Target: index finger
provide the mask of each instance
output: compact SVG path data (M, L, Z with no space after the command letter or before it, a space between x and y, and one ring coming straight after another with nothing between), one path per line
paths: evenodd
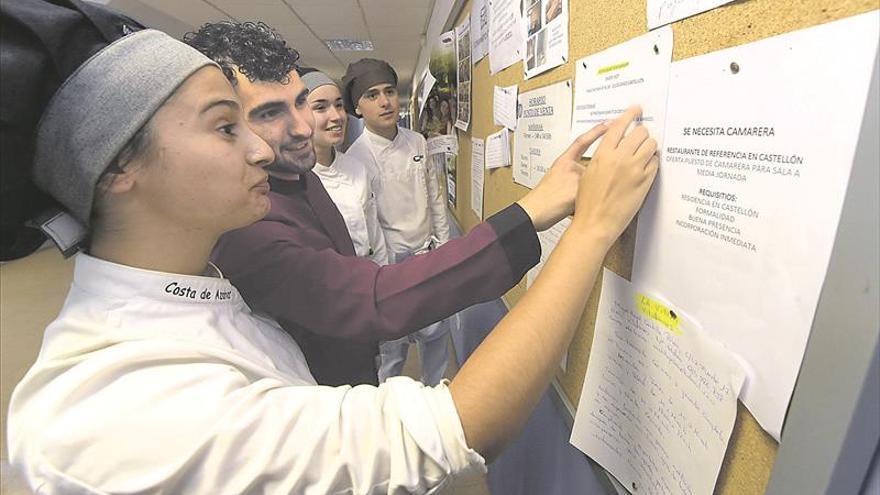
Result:
M600 147L605 147L616 148L622 139L628 127L635 119L641 115L641 107L637 105L629 108L615 120L611 122L603 140L600 144Z
M606 132L608 128L603 122L595 126L588 131L578 136L575 140L562 155L564 157L573 161L578 161L592 144L594 142Z

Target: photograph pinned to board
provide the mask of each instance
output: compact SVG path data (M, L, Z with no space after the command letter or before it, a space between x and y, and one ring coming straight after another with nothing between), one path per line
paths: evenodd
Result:
M524 40L523 21L519 4L519 0L488 0L489 6L489 51L490 73L494 75L523 59Z
M570 143L572 90L570 79L530 91L518 94L517 113L518 118L514 137L513 172L513 181L533 189L552 165L556 157L562 154Z
M454 123L457 112L457 99L456 92L457 74L456 47L457 41L456 32L452 30L441 34L432 47L427 72L434 81L419 114L415 120L419 124L417 129L432 145L432 149L438 152L429 158L439 173L446 173L447 197L450 204L454 208L456 198L455 191L455 176L458 145ZM450 147L455 152L440 152L440 147Z
M470 26L472 45L472 56L474 65L488 54L489 32L488 28L489 20L489 13L487 4L487 0L473 0L470 18L471 26Z
M454 31L449 31L440 35L431 52L428 67L428 73L434 82L426 97L417 121L419 124L418 131L428 139L436 136L454 134L454 127L456 111L456 83L457 75L456 52L456 37Z
M472 65L471 40L470 33L470 18L466 17L462 24L455 28L456 37L457 83L456 93L457 107L454 126L464 131L467 131L470 123L471 115L471 95Z
M526 24L525 30L526 34L523 59L525 78L527 79L568 62L569 39L568 0L523 0L523 18Z

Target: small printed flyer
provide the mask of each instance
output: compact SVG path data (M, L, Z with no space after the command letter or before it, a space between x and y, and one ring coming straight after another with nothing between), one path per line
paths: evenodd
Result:
M523 17L526 23L525 47L523 58L525 73L524 77L527 79L568 62L569 41L568 0L523 0Z
M517 183L533 189L552 165L555 158L565 151L570 143L571 104L572 96L571 81L567 80L520 94L518 98L517 113L519 118L514 137L513 179Z
M457 85L456 91L457 105L457 113L454 117L455 121L454 125L463 131L467 131L470 123L471 113L471 92L472 62L470 32L470 19L466 18L464 22L455 29L456 37Z

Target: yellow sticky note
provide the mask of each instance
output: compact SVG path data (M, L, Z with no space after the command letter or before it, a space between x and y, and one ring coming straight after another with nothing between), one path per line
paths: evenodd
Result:
M643 294L635 293L635 300L638 310L645 316L659 323L677 335L681 335L683 332L679 325L679 318L677 314L662 303Z

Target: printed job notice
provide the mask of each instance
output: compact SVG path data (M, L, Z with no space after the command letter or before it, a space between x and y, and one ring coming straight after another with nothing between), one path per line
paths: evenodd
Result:
M666 106L673 42L673 33L671 27L664 27L579 60L575 63L576 75L574 94L574 109L572 113L572 132L573 138L587 131L598 124L612 120L634 105L638 105L642 108L641 123L659 143L663 143L663 125L666 113ZM598 146L598 142L589 147L584 156L591 157Z
M664 150L664 164L667 169L677 168L670 175L680 173L688 174L697 179L707 178L706 183L698 184L691 190L681 192L679 198L683 207L682 214L674 220L676 226L729 244L747 251L757 252L760 244L761 198L749 198L741 189L748 189L749 182L772 180L778 183L775 187L796 187L805 163L804 157L793 151L789 152L768 151L764 148L768 143L756 143L754 149L724 149L706 146L689 147L669 146ZM680 129L682 136L729 136L775 137L775 127L685 127Z
M741 398L761 425L778 440L797 377L831 253L862 120L877 47L878 29L877 11L863 15L672 63L660 172L639 218L632 280L681 305L701 323L704 329L746 360L749 375Z

